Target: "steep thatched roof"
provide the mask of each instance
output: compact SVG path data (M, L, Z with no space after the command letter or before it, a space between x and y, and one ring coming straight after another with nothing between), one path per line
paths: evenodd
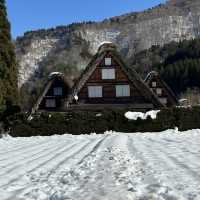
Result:
M164 80L162 79L159 73L155 71L151 71L147 76L145 79L145 81L149 86L149 84L151 81L151 80L155 78L160 81L160 82L163 86L167 92L172 105L177 105L178 103L178 101L174 93Z
M104 58L108 52L110 52L112 56L119 64L121 68L125 73L134 86L139 90L144 97L152 102L154 106L159 107L165 107L165 105L160 102L158 98L150 89L147 84L143 82L143 81L140 77L136 72L135 70L127 66L117 51L117 50L116 46L112 43L104 43L99 47L98 51L94 56L74 86L72 90L72 95L69 101L72 102L74 96L78 94L86 82L95 70L96 68L101 62Z
M59 72L53 72L49 75L47 83L45 85L43 90L41 94L38 98L37 101L33 107L32 110L31 114L33 114L38 110L41 103L43 99L51 87L55 80L58 80L64 83L64 85L70 89L72 88L73 82L65 77L64 74L63 74Z

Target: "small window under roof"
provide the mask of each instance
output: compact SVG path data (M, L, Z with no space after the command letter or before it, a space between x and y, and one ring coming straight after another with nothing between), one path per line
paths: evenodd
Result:
M56 87L52 90L54 90L54 95L57 96L62 96L63 92L62 87Z
M157 84L154 80L152 83L152 87L155 87L153 88L157 87Z
M102 69L102 79L104 80L108 79L106 80L110 79L108 80L112 79L115 79L115 69Z
M105 64L106 66L110 66L112 63L112 59L108 57L106 58L105 59Z

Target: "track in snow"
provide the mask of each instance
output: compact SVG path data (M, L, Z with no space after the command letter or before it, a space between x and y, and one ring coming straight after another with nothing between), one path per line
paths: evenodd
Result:
M189 131L184 133L175 133L171 130L162 133L130 134L117 134L111 133L103 135L79 136L66 135L62 136L21 138L5 138L0 140L0 200L6 200L87 200L153 200L177 200L182 199L196 200L200 199L200 130Z

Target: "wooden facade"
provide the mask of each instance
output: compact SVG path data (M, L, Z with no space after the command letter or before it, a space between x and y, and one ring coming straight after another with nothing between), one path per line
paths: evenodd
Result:
M38 110L47 111L64 111L67 106L67 100L69 96L71 88L71 83L67 80L65 78L63 74L59 73L52 73L49 77L48 81L41 95L38 99L32 110L32 114L33 113Z
M147 100L142 96L140 91L133 85L123 70L120 66L115 60L110 53L107 53L100 64L98 65L92 74L88 79L87 81L81 89L78 95L79 101L79 103L96 104L119 104L148 103L152 104L151 102ZM91 86L102 86L102 97L95 98L95 97L91 98L89 97L88 92L88 87ZM116 94L116 86L119 85L126 85L130 87L130 94L129 96L125 96L117 97ZM114 69L115 77L114 79L102 79L102 69ZM105 66L104 62L106 58L111 58L112 62L113 63L109 66Z
M121 57L117 52L116 48L113 44L107 43L102 45L99 49L97 53L93 58L74 87L72 91L72 98L76 96L77 100L75 101L71 100L71 106L75 107L75 102L77 106L88 107L93 107L102 105L102 107L106 107L107 105L120 106L128 105L132 107L146 109L151 109L165 106L160 102L156 96L148 87L134 70L127 67Z
M69 93L68 88L62 80L55 78L49 89L41 102L40 107L39 105L39 110L56 110L63 109L65 106L65 102L67 98L68 94ZM48 100L50 102L51 100L52 104L53 105L48 104ZM55 91L56 90L58 91Z
M178 103L178 101L174 93L173 92L166 83L161 77L158 72L153 71L149 73L146 78L145 81L148 85L151 90L157 95L160 101L168 107L176 106Z

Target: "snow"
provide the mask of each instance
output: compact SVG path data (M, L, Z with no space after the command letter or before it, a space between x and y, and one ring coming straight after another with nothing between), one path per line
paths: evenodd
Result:
M34 118L31 114L28 118L28 121L32 121Z
M75 95L74 98L77 102L79 98L78 95Z
M52 72L49 74L49 78L52 78L54 76L58 76L63 74L60 72Z
M137 120L139 118L143 120L147 119L147 117L149 117L153 119L156 119L157 115L160 111L161 110L152 110L145 113L139 112L131 112L129 111L125 113L125 117L130 120Z
M179 102L182 103L187 102L189 100L187 99L180 99Z
M174 130L169 130L159 133L137 133L127 134L123 133L107 132L103 135L81 135L77 136L69 135L42 137L19 138L3 137L0 141L0 199L5 200L96 200L140 200L144 199L149 200L196 200L200 199L200 130L192 130L185 132L180 132L176 129Z
M101 47L102 46L106 44L114 44L110 41L105 41L101 42L99 46Z
M97 117L101 117L103 115L101 113L97 113L96 116Z

